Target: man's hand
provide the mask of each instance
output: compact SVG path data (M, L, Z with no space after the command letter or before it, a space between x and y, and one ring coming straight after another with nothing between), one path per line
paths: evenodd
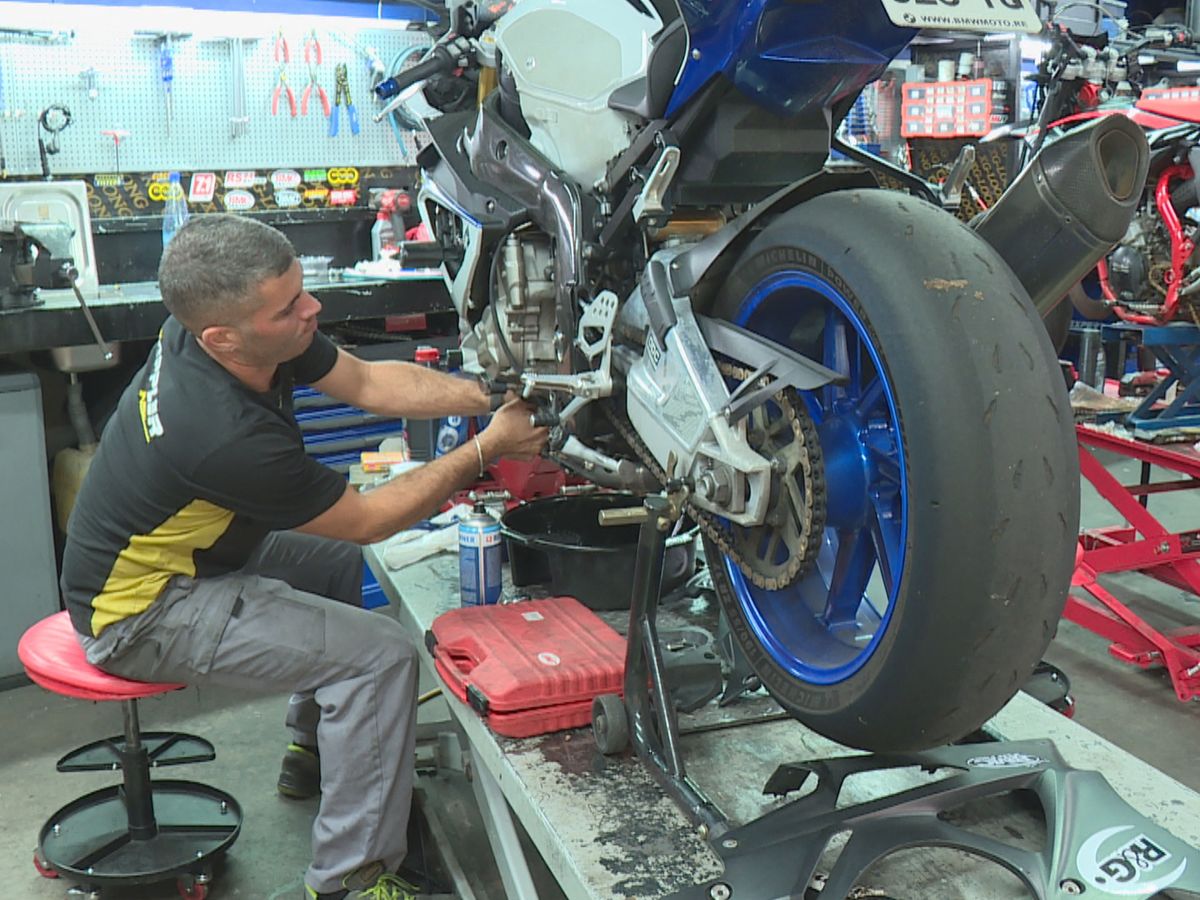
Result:
M488 462L501 457L509 457L528 460L538 456L547 443L549 429L544 427L533 427L529 420L535 410L533 406L521 399L513 399L506 403L495 413L487 427L478 436L485 456Z

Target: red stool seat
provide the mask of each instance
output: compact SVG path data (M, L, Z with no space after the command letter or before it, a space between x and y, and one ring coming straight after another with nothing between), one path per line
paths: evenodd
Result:
M138 682L107 673L89 663L67 612L62 611L39 621L25 631L18 644L18 655L29 677L37 684L55 693L82 699L104 701L120 701L148 697L184 688L183 684Z

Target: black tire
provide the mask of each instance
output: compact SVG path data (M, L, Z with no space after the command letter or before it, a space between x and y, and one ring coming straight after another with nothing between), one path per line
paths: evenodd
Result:
M739 644L767 688L786 709L813 729L841 743L875 751L917 750L950 742L977 729L1014 695L1037 664L1055 631L1072 573L1078 525L1079 481L1071 412L1052 346L1028 295L995 251L955 218L928 204L894 192L867 190L825 194L775 219L752 241L711 304L710 313L736 321L749 293L789 272L814 277L836 287L870 334L891 385L907 480L902 568L892 583L890 619L858 670L836 683L807 682L787 670L755 634L744 601L714 545L707 546L716 589Z

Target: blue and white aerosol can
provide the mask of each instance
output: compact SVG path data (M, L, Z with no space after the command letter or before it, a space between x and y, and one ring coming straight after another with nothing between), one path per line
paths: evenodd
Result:
M488 512L483 504L478 502L471 515L459 522L460 589L462 606L496 605L501 592L501 524Z

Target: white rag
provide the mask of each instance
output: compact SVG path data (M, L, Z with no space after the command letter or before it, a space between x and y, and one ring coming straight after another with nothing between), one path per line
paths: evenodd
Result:
M412 529L400 532L383 541L382 558L388 569L396 570L441 552L458 552L458 536L457 523L471 514L472 506L465 504L458 504L428 520L434 529Z

